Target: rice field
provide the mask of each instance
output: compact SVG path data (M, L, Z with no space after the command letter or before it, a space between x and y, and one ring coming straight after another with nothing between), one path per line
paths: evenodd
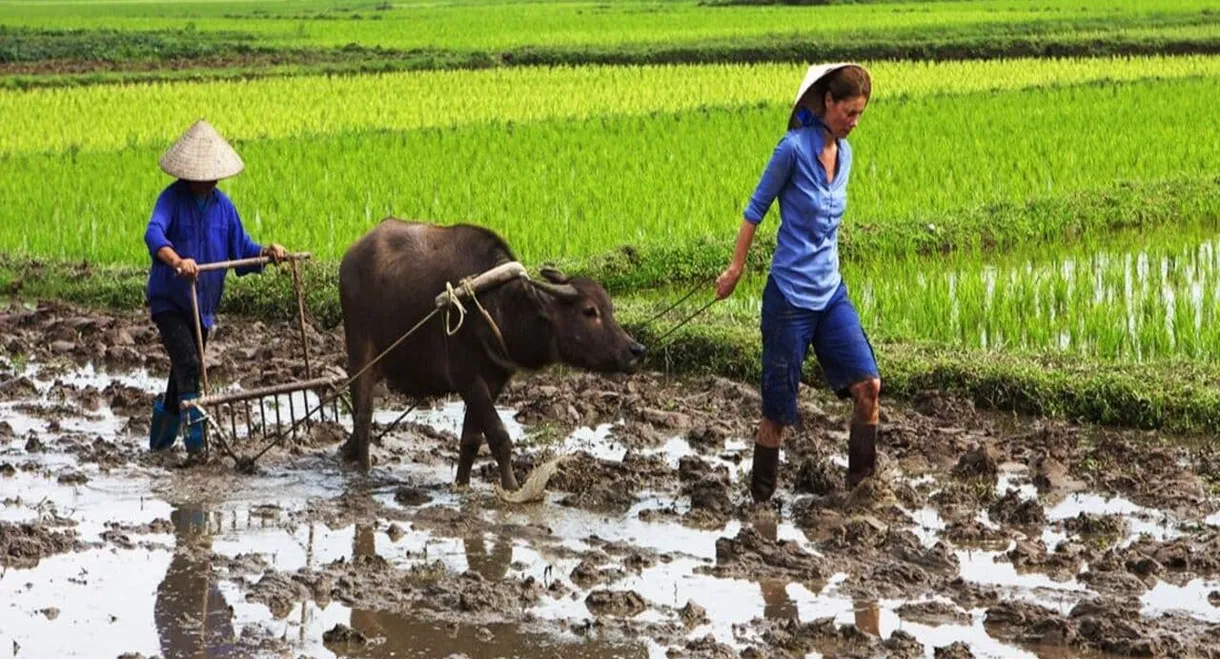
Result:
M441 222L472 221L497 229L530 261L592 257L623 245L642 246L708 238L730 243L744 206L785 124L786 102L630 115L481 124L414 130L361 129L322 135L237 141L248 171L221 186L234 200L252 232L332 259L379 218L390 215ZM1220 122L1200 121L1220 94L1220 77L1199 77L940 96L928 94L876 100L851 140L855 155L846 238L865 233L889 256L902 256L914 235L951 225L964 212L1011 199L1036 199L1157 181L1210 180L1220 159ZM0 179L0 214L12 219L0 228L0 249L46 254L65 259L137 264L147 259L138 240L155 196L169 180L155 165L166 145L134 141L130 147L5 155L10 174ZM1072 217L1036 216L1020 218L1051 236ZM1175 148L1146 148L1150 131ZM1158 116L1154 126L1137 126L1133 117ZM1168 98L1174 99L1175 112L1161 113ZM763 229L773 232L777 207Z
M696 109L772 106L782 113L806 67L799 64L707 65L593 66L398 73L342 77L311 76L245 81L190 82L0 91L0 112L8 129L0 134L0 153L15 154L114 149L171 142L183 126L203 115L234 140L298 138L361 130L401 131L489 124L530 123L560 119L592 119L682 112ZM875 82L874 106L884 106L936 96L1156 80L1220 77L1220 56L1140 56L1117 59L1067 58L1022 58L1007 60L943 62L867 62Z
M356 2L23 2L0 0L0 26L61 30L105 28L132 35L210 36L242 48L440 48L456 52L565 47L613 56L651 45L705 52L710 61L693 64L515 66L348 75L303 75L0 90L0 218L0 255L140 267L149 259L139 238L157 193L170 182L155 163L172 140L197 117L205 117L231 139L248 166L245 174L222 183L254 236L312 252L326 265L383 216L483 224L503 234L526 263L590 264L623 253L636 254L646 275L622 292L649 299L671 292L630 289L705 277L727 259L741 213L779 137L805 61L737 63L723 59L723 44L867 41L876 35L928 44L952 35L966 44L1058 34L1101 44L1116 36L1202 48L1220 36L1220 16L1205 1L1168 0L1155 6L1111 0L1082 0L1055 6L1024 0L748 6L682 2ZM845 269L868 327L880 339L1003 351L1050 351L1131 362L1181 357L1211 362L1219 352L1215 236L1220 229L1220 55L1187 54L1113 57L1015 57L995 59L868 59L875 95L851 142L855 157L842 239ZM721 320L752 324L758 301L747 294L715 309ZM777 206L762 226L763 244L776 230Z
M462 50L493 50L527 46L621 46L635 44L675 44L776 36L829 39L854 38L861 34L884 38L891 35L1004 34L1024 36L1055 32L1114 34L1143 29L1205 28L1214 37L1220 25L1207 0L1164 0L1151 5L1120 0L1080 0L1054 7L1032 0L979 0L968 2L845 3L820 6L714 6L710 3L630 0L612 3L588 1L556 2L383 2L376 0L347 3L322 1L213 3L207 2L34 2L11 0L0 4L0 24L56 29L189 30L230 34L261 43L339 47L352 44L400 49L439 48Z
M1055 352L1108 360L1144 362L1173 357L1215 363L1220 357L1220 226L1188 223L1186 227L1139 233L1126 233L1103 243L1080 243L1053 250L1027 250L981 258L976 255L900 260L861 260L844 265L842 274L871 339L882 342L909 341L988 351L1027 353ZM717 321L756 325L766 273L758 272L742 280L735 295L709 311ZM684 287L674 287L642 295L652 306L677 297Z

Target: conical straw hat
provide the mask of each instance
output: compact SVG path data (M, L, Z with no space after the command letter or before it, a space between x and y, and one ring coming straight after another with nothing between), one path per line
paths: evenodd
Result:
M162 169L167 173L178 178L193 181L212 181L235 176L243 170L245 164L225 139L205 120L201 119L194 123L162 157L159 162Z
M789 128L798 126L796 115L804 97L808 92L821 78L838 69L850 66L864 67L853 62L839 62L810 66L798 90L791 109L788 124Z

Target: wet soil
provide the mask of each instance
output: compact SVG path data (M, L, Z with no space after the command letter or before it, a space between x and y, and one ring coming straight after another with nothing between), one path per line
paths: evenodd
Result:
M462 406L460 399L427 401L373 447L376 468L362 475L337 458L350 421L342 409L267 452L252 473L241 472L216 446L206 462L187 462L180 443L166 454L147 451L148 413L168 367L152 326L141 314L96 314L64 305L12 306L0 312L0 561L0 597L13 605L0 613L0 630L24 656L66 656L89 649L107 656L169 656L235 645L244 656L470 656L785 657L812 654L866 657L1063 656L1215 656L1220 645L1220 523L1216 448L1189 438L987 414L933 391L882 410L878 476L851 490L844 487L847 407L825 392L802 391L802 426L785 442L777 496L764 505L749 498L750 444L759 404L755 387L719 378L678 379L655 373L604 377L561 368L518 377L501 396L499 412L513 438L519 481L544 462L561 457L542 502L513 505L495 496L498 471L484 446L469 488L453 488ZM223 318L209 345L208 376L217 387L263 386L307 376L295 353L296 326ZM309 329L312 374L343 368L341 334ZM375 424L385 430L411 403L382 389ZM249 456L264 445L259 437L240 436L232 444Z

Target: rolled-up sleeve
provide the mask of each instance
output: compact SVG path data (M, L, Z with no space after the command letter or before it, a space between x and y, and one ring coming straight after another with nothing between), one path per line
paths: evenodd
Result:
M794 165L795 153L792 143L786 135L778 143L744 211L744 218L755 225L761 222L790 176Z
M144 236L144 240L151 256L155 260L160 249L166 246L173 246L167 236L173 216L173 202L170 194L164 192L158 198L151 215Z

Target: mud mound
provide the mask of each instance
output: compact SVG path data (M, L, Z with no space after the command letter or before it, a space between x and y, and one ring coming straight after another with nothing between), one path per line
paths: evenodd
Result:
M1062 616L1042 607L1022 602L1006 602L987 610L986 624L989 631L1003 638L1011 638L1023 643L1054 645L1111 653L1123 656L1172 657L1181 656L1213 656L1205 633L1193 640L1185 641L1178 633L1168 628L1176 623L1168 615L1155 621L1140 617L1138 600L1127 603L1087 600L1075 606L1068 616Z
M894 612L903 619L932 626L947 625L969 625L972 617L966 612L952 605L937 601L929 601L918 603L901 605Z
M667 652L666 656L671 659L734 659L739 656L734 649L715 640L714 636L709 635L689 641L679 649L672 648Z
M934 655L935 659L973 659L974 655L971 651L968 644L958 641L948 646L934 648Z
M1037 501L1032 499L1023 499L1017 490L1009 489L1004 496L994 502L988 509L991 519L997 523L1022 526L1041 526L1046 524L1045 508Z
M696 570L720 577L739 577L752 578L761 573L804 582L820 581L829 575L820 558L803 552L795 543L782 540L774 541L766 539L752 527L743 527L734 538L723 537L716 540L716 566L712 568L702 567Z
M883 646L879 639L861 630L855 625L836 626L833 618L822 618L806 623L790 619L782 621L768 620L759 625L765 645L771 649L788 653L777 656L804 656L815 652L831 656L891 656L887 646ZM906 644L900 640L894 649ZM912 656L922 656L922 646L919 653Z
M660 482L671 472L660 456L643 456L630 450L621 462L600 459L582 451L564 459L550 481L550 489L572 493L559 502L563 505L598 511L624 511L634 503L639 490Z
M1014 547L1004 554L1003 558L1009 561L1021 572L1034 570L1045 573L1053 579L1064 581L1070 580L1078 571L1083 561L1087 560L1091 553L1083 545L1067 543L1062 545L1052 554L1041 539L1022 539L1017 541Z
M995 501L995 490L993 484L982 480L952 480L944 483L944 487L929 499L946 518L966 520L973 519L977 510Z
M330 645L357 646L365 646L368 642L367 637L362 633L340 623L337 623L323 634L323 640L325 644Z
M38 397L38 391L33 382L26 377L22 376L8 379L0 383L0 400L5 401L13 401Z
M955 477L965 479L981 479L994 483L997 477L998 471L997 452L989 446L979 443L974 446L970 451L962 455L953 471Z
M0 521L0 564L7 568L29 568L37 565L42 558L57 554L78 551L85 547L74 529L53 530L40 523L15 523Z
M297 603L305 601L312 597L312 591L307 586L291 576L280 573L272 572L265 575L252 586L246 600L266 605L275 618L282 619L288 615Z
M995 549L1008 545L1009 535L1001 530L989 528L976 519L971 519L947 524L943 535L944 539L959 546Z
M680 493L690 498L691 512L687 517L689 521L697 525L714 524L722 524L733 513L733 506L730 496L731 485L727 468L722 465L713 465L698 457L688 456L680 459L678 473L682 485Z
M925 416L954 423L961 423L969 420L975 415L975 408L972 401L954 397L938 390L929 390L916 393L911 402L913 409Z
M1066 531L1082 536L1116 539L1126 534L1129 526L1125 518L1119 515L1099 515L1082 512L1075 517L1063 520L1059 525Z
M544 588L531 577L522 580L506 579L498 581L489 581L478 572L471 570L460 574L444 573L440 578L426 586L421 593L421 605L434 610L467 614L474 613L507 615L511 612L519 611L538 603Z
M1212 532L1204 536L1189 538L1177 538L1167 542L1161 542L1148 538L1142 538L1125 550L1125 565L1138 565L1142 558L1153 560L1167 571L1178 572L1188 575L1209 577L1220 573L1220 532Z
M573 583L581 588L587 589L605 583L611 583L627 576L626 572L617 568L605 568L599 569L592 560L585 558L570 572L569 577Z
M612 591L603 589L591 591L585 600L587 608L596 616L632 617L641 613L648 609L650 605L647 600L634 591Z
M831 496L842 489L846 470L823 458L810 458L802 461L796 472L795 480L792 485L793 491L818 496Z

